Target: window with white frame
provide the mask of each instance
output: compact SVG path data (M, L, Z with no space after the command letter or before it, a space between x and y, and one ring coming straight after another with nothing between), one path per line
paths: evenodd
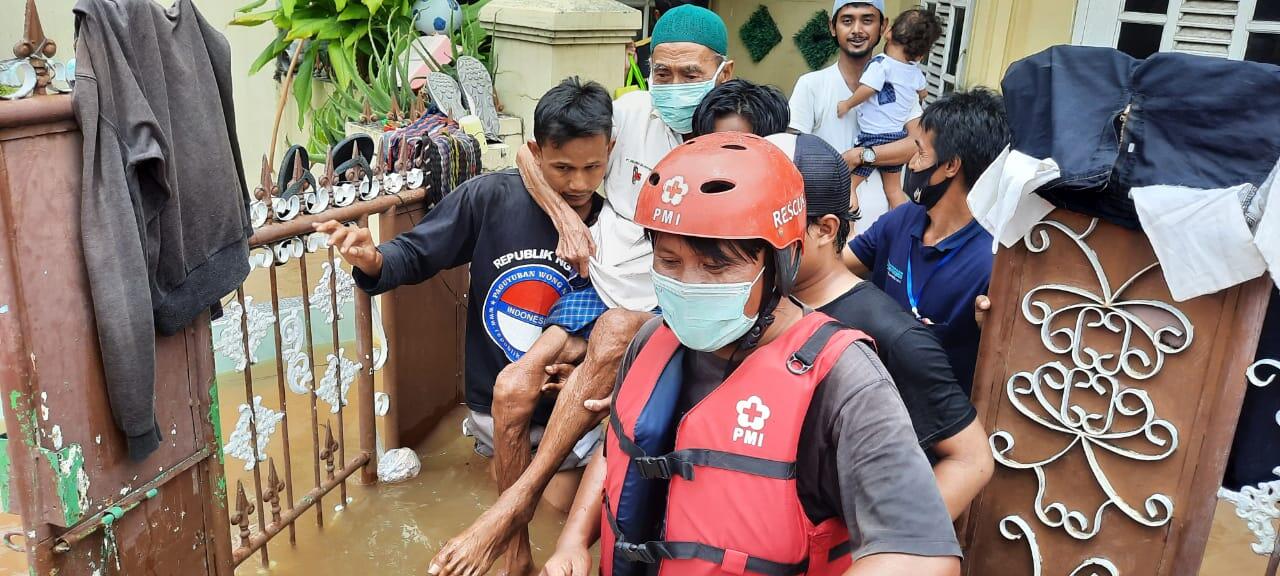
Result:
M1160 51L1173 51L1280 64L1280 0L1078 0L1073 38L1075 44L1114 47L1140 59Z
M928 100L931 101L942 95L953 91L963 76L965 58L967 53L973 11L972 6L976 0L921 0L920 6L936 14L943 25L943 33L929 54L921 61L920 66L928 79Z

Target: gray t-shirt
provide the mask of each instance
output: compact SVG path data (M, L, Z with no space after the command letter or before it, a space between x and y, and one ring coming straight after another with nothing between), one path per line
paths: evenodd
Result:
M919 447L911 421L891 378L873 351L863 343L849 346L817 388L801 429L797 459L797 482L799 497L807 516L816 524L836 516L843 519L851 535L853 559L880 553L897 553L921 556L962 556L948 512L939 493L929 463ZM681 415L722 383L729 363L713 354L688 350L684 356L684 381L678 406ZM631 343L619 369L616 385L620 386L639 351L660 325L660 317L646 323Z

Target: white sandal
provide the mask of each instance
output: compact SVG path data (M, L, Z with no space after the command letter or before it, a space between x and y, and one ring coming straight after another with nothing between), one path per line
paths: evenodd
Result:
M427 87L432 100L443 114L455 120L466 115L466 110L462 103L461 91L457 82L450 76L442 72L431 72L427 79Z
M485 133L490 140L497 141L499 137L499 119L493 95L493 82L487 70L481 62L470 56L462 56L457 59L456 67L463 92L466 96L468 107L471 113L479 117Z

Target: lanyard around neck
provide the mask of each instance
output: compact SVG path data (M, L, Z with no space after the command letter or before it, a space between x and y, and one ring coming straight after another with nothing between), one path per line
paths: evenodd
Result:
M919 311L919 303L923 290L923 283L920 288L920 291L916 291L914 287L912 264L912 253L909 253L906 268L906 291L911 310L918 320L922 317ZM934 273L930 276L930 280L959 251L960 247L956 247L946 254L942 258L933 269Z

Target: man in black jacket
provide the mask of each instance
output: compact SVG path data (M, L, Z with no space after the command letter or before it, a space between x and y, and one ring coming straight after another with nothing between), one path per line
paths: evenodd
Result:
M549 380L543 369L546 365L577 362L585 352L585 340L556 330L564 339L550 346L542 336L554 306L579 280L569 264L555 255L559 237L549 217L537 206L516 170L508 170L475 177L444 198L414 229L376 247L368 230L330 221L316 226L317 230L330 235L330 242L353 268L356 284L374 296L401 285L423 282L441 271L470 263L470 299L465 349L466 402L471 413L464 426L476 441L476 451L498 463L510 460L529 462L529 449L536 447L553 405L545 398L517 406L503 400L503 382L511 377L511 371L530 366ZM535 110L534 150L543 177L584 222L593 222L604 200L595 193L603 179L611 146L612 100L600 85L568 78L542 97ZM602 436L597 429L586 434L564 462L544 497L553 506L568 507L581 474L572 470L583 466ZM515 418L526 433L525 454L511 453L519 447L504 441L503 427ZM522 560L528 562L526 537Z

